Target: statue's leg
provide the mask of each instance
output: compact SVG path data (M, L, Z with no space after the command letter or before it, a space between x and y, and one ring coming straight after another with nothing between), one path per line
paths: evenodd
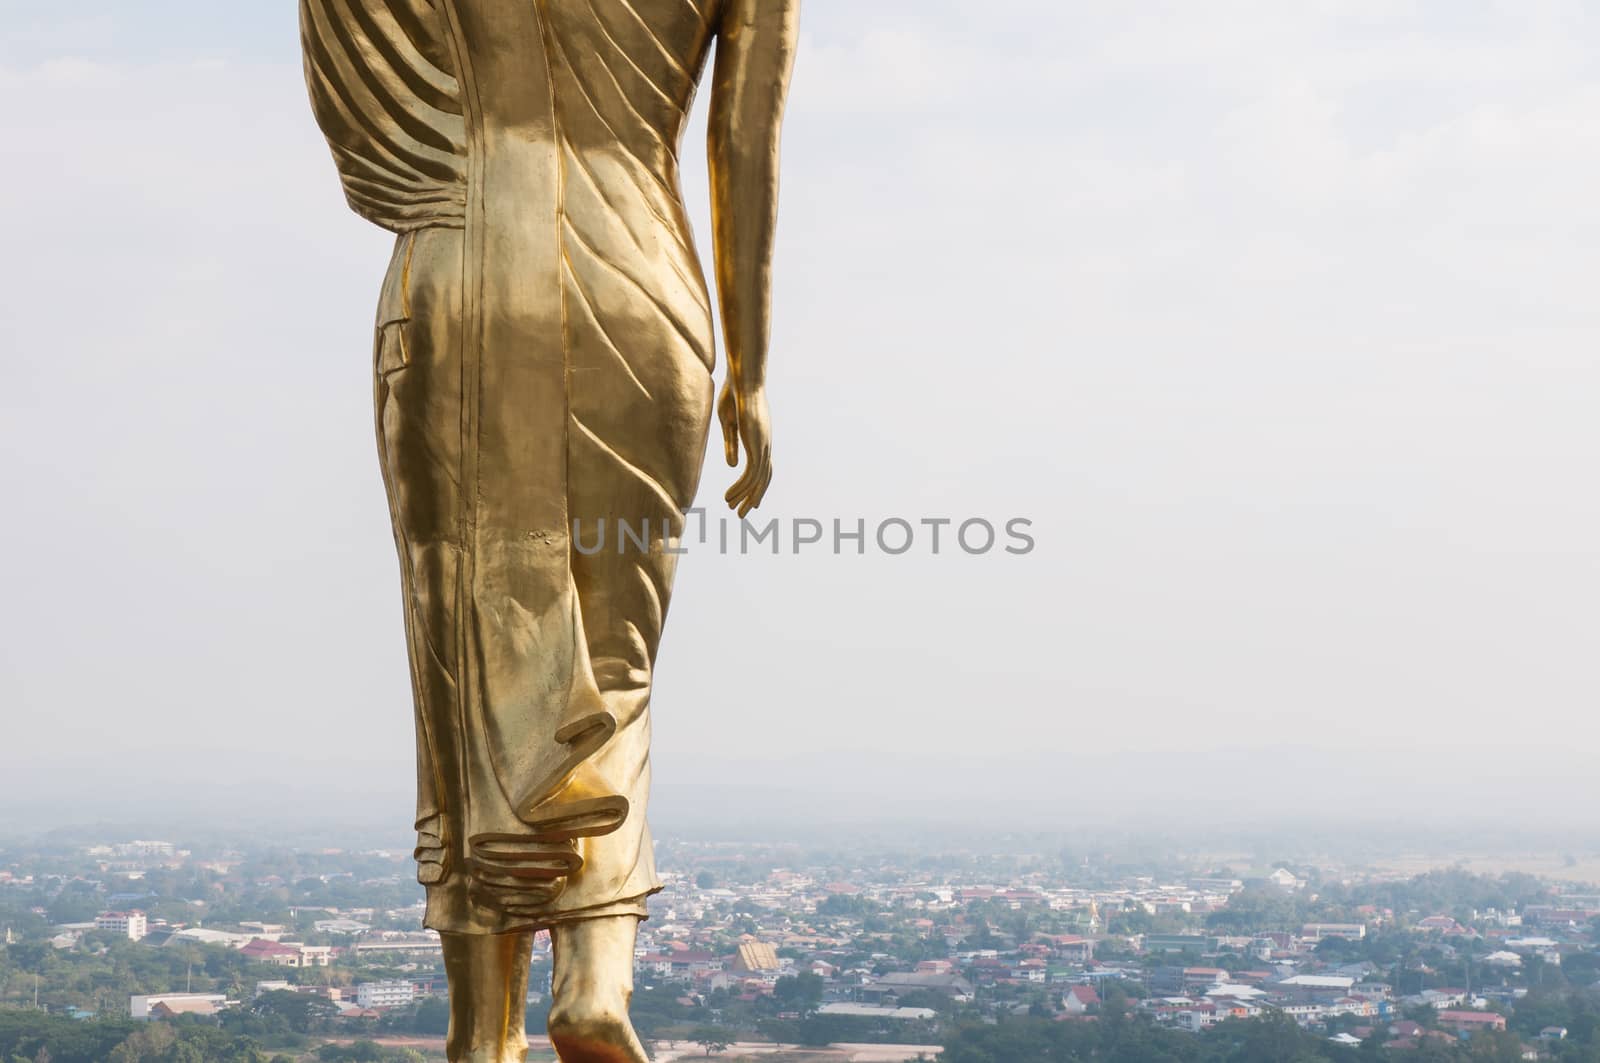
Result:
M497 935L441 934L449 986L451 1011L446 1051L450 1063L523 1063L529 1048L524 1025L532 938L531 932Z
M552 929L553 965L552 1003L548 1030L562 1063L645 1063L649 1059L630 1022L628 1011L633 991L634 950L639 920L635 915L621 915L561 924Z

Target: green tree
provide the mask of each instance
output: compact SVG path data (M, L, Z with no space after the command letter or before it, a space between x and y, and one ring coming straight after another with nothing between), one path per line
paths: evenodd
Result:
M263 994L251 1004L250 1010L258 1015L281 1018L289 1029L299 1034L308 1034L325 1030L338 1011L338 1007L324 997L284 990L278 990Z
M701 1046L705 1049L705 1055L709 1057L712 1053L724 1051L729 1047L730 1041L727 1032L718 1027L710 1026L703 1026L696 1029L689 1038L690 1041Z
M816 1008L821 1002L824 989L824 983L822 977L810 972L804 972L798 975L780 977L774 988L774 997L779 1004L787 1009L800 1010L810 1010Z
M442 998L428 997L419 1002L414 1015L413 1029L416 1033L442 1036L448 1032L450 1010L448 1002Z

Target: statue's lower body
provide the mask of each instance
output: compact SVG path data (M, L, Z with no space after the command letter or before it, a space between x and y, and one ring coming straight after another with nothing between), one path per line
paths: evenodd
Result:
M564 1061L631 1061L645 1058L627 1020L635 934L649 894L659 889L644 812L649 788L650 697L653 668L677 559L672 549L697 484L712 403L708 368L674 337L653 349L631 308L610 322L607 309L638 305L607 265L586 271L581 251L571 252L564 272L528 282L556 285L560 315L491 342L475 322L471 239L459 229L434 228L400 237L379 312L376 382L379 445L402 568L418 742L417 860L427 895L426 925L443 934L452 1005L450 1059L500 1062L524 1058L523 1014L532 931L551 930L556 962L550 1031Z
M560 925L552 931L554 970L548 1033L564 1063L643 1063L648 1058L629 1020L628 1007L633 988L632 970L637 918L622 916L579 921ZM525 1010L531 933L496 935L443 935L444 955L451 988L451 1016L447 1050L450 1060L465 1063L520 1063L526 1056Z

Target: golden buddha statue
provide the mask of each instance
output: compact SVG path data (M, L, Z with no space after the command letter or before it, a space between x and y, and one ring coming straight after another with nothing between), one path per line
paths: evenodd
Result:
M499 1063L526 1057L523 1015L532 933L550 929L555 963L549 1032L563 1061L639 1061L647 1058L627 1018L636 930L658 885L646 821L652 673L672 585L677 542L696 491L713 408L714 346L710 302L680 190L678 154L692 99L715 42L709 141L715 263L730 373L716 405L729 464L747 463L725 499L742 516L761 503L772 474L765 378L781 120L797 38L797 0L300 0L308 85L353 210L399 236L380 296L375 342L376 431L402 573L418 750L417 864L427 895L427 925L441 932L451 995L450 1060ZM573 527L616 530L607 550L574 550Z

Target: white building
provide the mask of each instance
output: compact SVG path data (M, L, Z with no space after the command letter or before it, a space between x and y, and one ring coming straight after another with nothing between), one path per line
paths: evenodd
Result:
M1504 944L1506 949L1524 956L1530 955L1538 957L1548 963L1558 966L1561 962L1561 954L1559 944L1549 937L1521 937L1507 940Z
M339 935L350 935L363 934L372 929L371 924L352 919L341 917L313 922L314 928L317 932Z
M1288 989L1316 992L1336 992L1342 994L1349 994L1355 984L1355 979L1350 977L1314 975L1296 975L1282 980L1275 985Z
M818 1008L817 1014L825 1015L904 1020L930 1020L936 1018L938 1013L934 1009L910 1007L894 1007L849 1003L827 1003Z
M409 1006L415 1000L415 986L412 982L396 980L361 984L356 987L357 1002L360 1007L372 1009Z
M135 911L125 912L108 911L100 914L95 918L94 929L112 932L134 941L142 940L148 933L147 919L144 913Z
M213 930L200 927L193 927L176 931L168 938L167 947L187 943L206 945L217 945L235 949L241 948L254 939L252 935Z

